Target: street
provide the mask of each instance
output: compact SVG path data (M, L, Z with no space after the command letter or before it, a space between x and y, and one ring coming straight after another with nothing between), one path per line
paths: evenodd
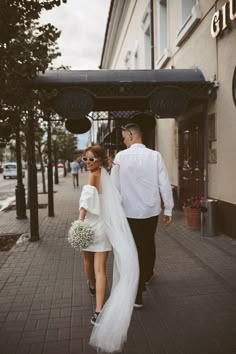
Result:
M15 201L15 188L17 183L17 179L4 179L1 173L0 176L0 211L5 208L10 204ZM38 191L41 192L42 190L42 172L38 170L37 175L38 187ZM26 192L27 192L27 170L25 170L26 176L24 179L23 177L23 182ZM63 170L64 169L60 168L58 169L59 177L63 175ZM47 171L45 171L46 187L47 185Z
M8 179L4 180L2 176L0 176L0 210L6 206L13 201L14 201L15 197L15 193L16 179Z

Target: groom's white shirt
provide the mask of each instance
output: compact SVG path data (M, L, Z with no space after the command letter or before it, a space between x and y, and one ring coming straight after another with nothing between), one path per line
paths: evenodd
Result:
M122 203L127 217L140 219L147 218L160 214L161 210L161 204L160 193L165 205L164 214L168 216L172 216L172 211L174 204L172 190L165 164L160 153L156 151L149 149L144 145L135 143L125 150L119 152L114 159L115 168L112 168L111 175L113 182L121 193Z

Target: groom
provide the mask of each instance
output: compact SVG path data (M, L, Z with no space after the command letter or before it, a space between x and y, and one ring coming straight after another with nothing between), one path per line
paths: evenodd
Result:
M158 221L158 216L161 211L161 196L164 203L164 223L169 224L171 220L173 205L172 189L170 184L168 174L164 162L160 153L147 148L142 142L142 134L139 126L135 124L131 123L122 128L122 137L127 149L119 152L114 159L114 163L118 165L120 169L112 169L111 174L112 178L122 197L122 202L136 245L139 259L140 275L138 290L134 306L138 308L143 307L142 293L145 289L145 285L154 274L154 267L156 254L155 251L155 234Z

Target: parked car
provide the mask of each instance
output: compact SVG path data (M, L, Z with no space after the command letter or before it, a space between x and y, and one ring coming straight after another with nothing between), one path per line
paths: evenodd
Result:
M0 167L0 173L4 172L3 171L3 167L1 165Z
M17 178L17 164L14 162L10 162L8 163L4 163L3 166L3 177L4 179L9 178ZM24 179L25 175L25 171L23 170L22 170L22 176Z

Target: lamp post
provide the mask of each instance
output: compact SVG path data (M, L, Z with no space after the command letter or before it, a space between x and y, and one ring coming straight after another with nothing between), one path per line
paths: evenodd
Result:
M54 182L55 184L59 184L58 172L58 168L57 163L58 165L57 156L57 149L56 138L57 138L56 134L52 134L51 137L53 141L53 146L54 162Z

